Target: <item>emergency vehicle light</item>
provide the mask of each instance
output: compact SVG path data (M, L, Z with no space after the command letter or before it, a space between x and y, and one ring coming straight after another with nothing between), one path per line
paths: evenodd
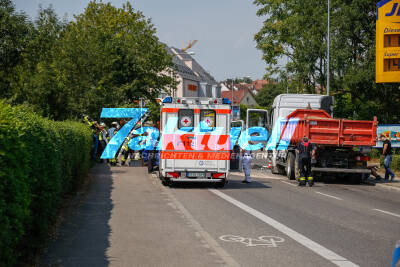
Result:
M172 103L172 97L168 97L164 98L162 102L165 103Z
M231 102L229 98L223 98L222 101L223 104L231 104Z

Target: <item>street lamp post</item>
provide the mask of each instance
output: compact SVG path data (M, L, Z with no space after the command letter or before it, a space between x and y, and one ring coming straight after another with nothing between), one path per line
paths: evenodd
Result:
M330 93L330 0L328 0L328 19L327 36L327 94L329 97Z

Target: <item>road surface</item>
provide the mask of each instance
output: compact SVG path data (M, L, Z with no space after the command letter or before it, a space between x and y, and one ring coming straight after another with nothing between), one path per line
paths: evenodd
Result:
M171 188L162 186L155 174L150 175L141 167L110 167L98 165L92 170L92 183L86 195L67 213L59 231L58 238L50 243L48 250L41 260L42 266L325 266L390 266L393 249L396 241L400 239L400 192L366 185L330 184L316 183L314 187L299 187L284 177L268 174L263 178L255 178L252 184L241 184L242 176L234 174L224 189L195 184L178 185Z

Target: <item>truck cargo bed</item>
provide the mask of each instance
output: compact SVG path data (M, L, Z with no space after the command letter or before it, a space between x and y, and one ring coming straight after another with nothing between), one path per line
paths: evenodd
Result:
M309 137L310 141L314 144L342 147L357 146L375 146L376 142L377 119L375 116L373 121L363 121L332 118L329 114L322 110L298 109L290 114L287 118L281 122L281 139L292 144L297 144L301 138L305 135ZM294 134L285 134L290 132Z

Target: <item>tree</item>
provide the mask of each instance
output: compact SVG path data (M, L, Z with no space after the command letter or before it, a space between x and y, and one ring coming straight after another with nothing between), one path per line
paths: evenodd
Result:
M25 14L15 12L15 8L11 1L12 0L0 0L0 59L0 95L5 98L9 99L13 95L11 87L16 75L16 71L15 68L23 62L23 52L25 51L29 38L32 27Z
M286 86L282 83L271 83L264 85L260 92L256 95L256 100L258 104L259 105L269 110L271 110L272 105L275 98L277 96L280 94L286 93Z
M366 0L349 1L341 0L332 0L331 17L331 94L335 96L335 115L343 117L351 117L355 110L357 119L372 119L372 115L378 115L381 122L395 122L399 120L400 98L399 84L385 85L374 83L375 51L375 33L376 1ZM263 53L263 58L268 66L266 76L280 75L289 76L297 85L297 92L315 93L317 88L321 89L322 93L326 93L326 79L327 59L326 55L327 39L327 1L317 0L255 0L254 3L260 7L257 14L266 18L262 28L255 36L257 46ZM278 65L278 61L283 58L288 59L283 69Z
M141 12L134 10L129 2L121 8L117 8L108 3L91 1L83 13L75 17L75 21L69 22L60 22L51 6L45 9L40 8L38 17L32 25L27 34L19 59L13 66L15 75L4 74L11 81L8 92L12 103L32 105L39 114L59 120L70 118L78 118L82 113L86 113L97 118L103 107L116 107L133 105L133 101L141 97L154 101L159 92L176 86L173 71L172 56L168 55L164 45L160 43L155 34L155 29L150 20L146 19ZM12 14L12 8L7 12Z
M97 116L103 107L113 107L130 103L135 99L142 97L149 99L154 99L162 89L174 85L174 80L167 70L172 68L172 60L156 36L154 26L139 12L135 12L129 2L121 8L115 8L109 3L98 3L91 1L84 13L76 17L76 21L69 24L64 32L60 42L59 56L54 64L57 78L67 100L67 109L71 116L76 116L84 112Z

